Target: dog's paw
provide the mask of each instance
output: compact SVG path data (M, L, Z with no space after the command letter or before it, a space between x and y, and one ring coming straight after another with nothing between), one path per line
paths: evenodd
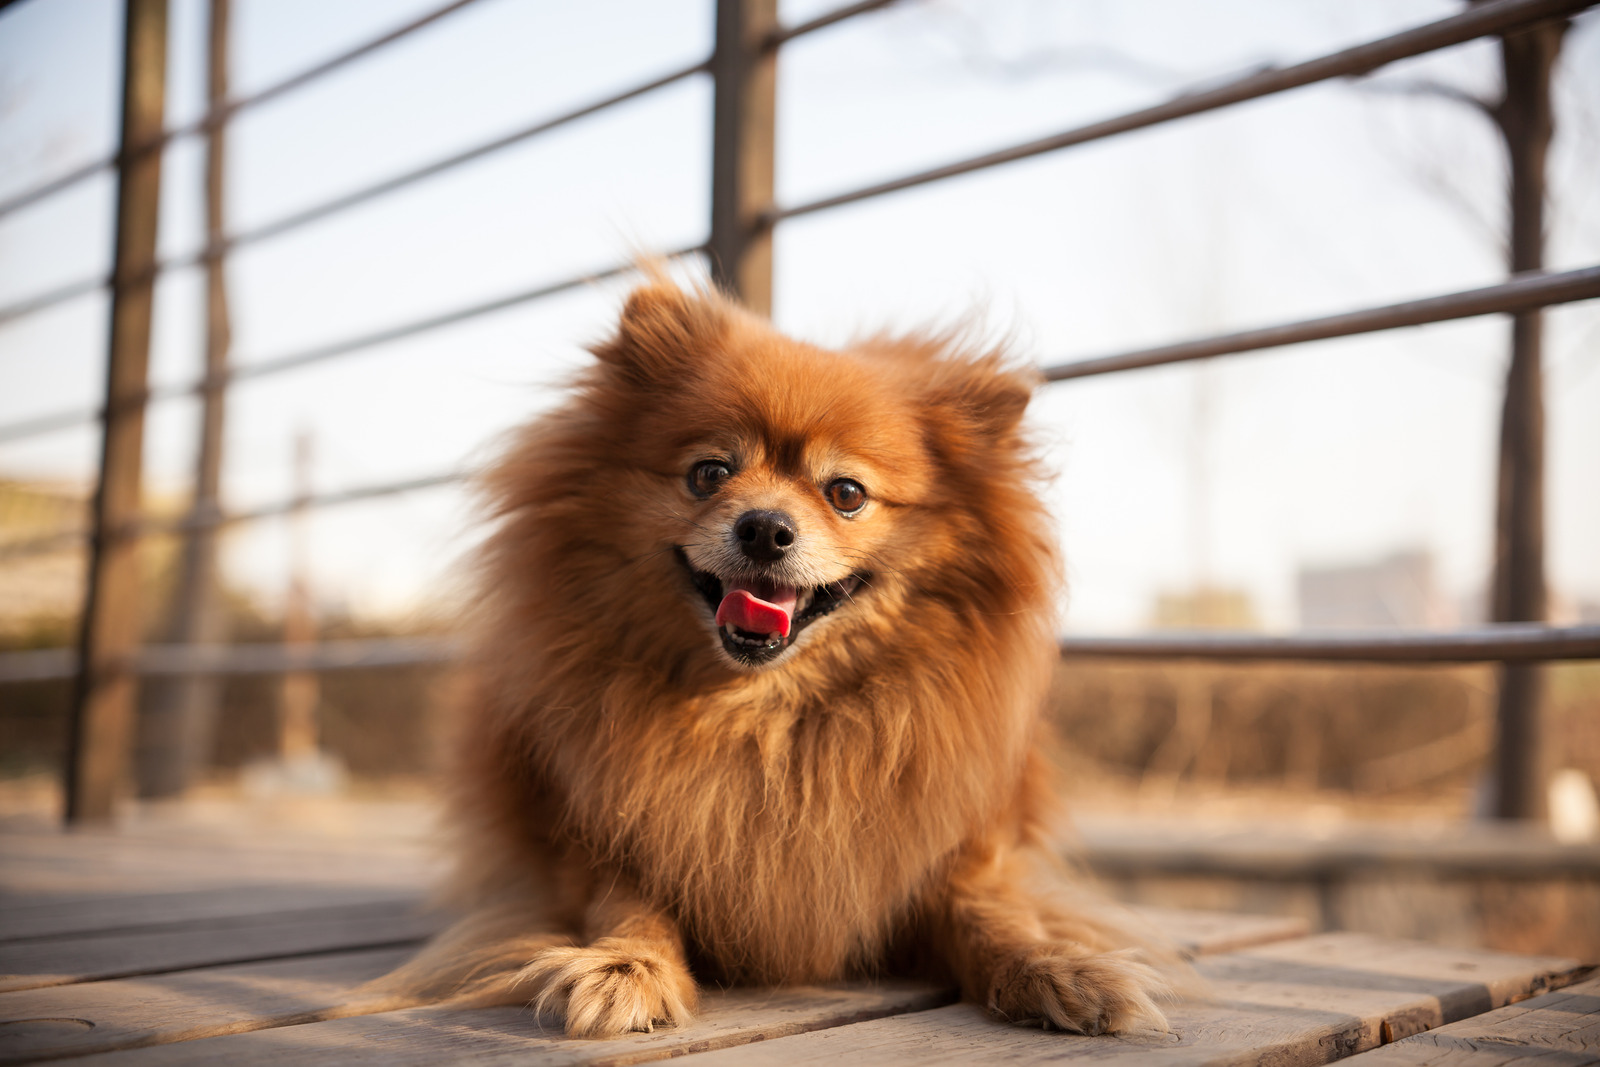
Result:
M1080 947L1049 941L1012 955L1002 963L989 987L988 1009L1001 1019L1042 1025L1092 1035L1139 1029L1168 1030L1166 1019L1155 1000L1172 998L1171 986L1153 969L1135 959L1129 951L1086 955Z
M603 938L586 947L555 947L540 953L517 974L518 985L534 990L533 1005L537 1011L558 1010L564 1015L566 1034L577 1037L606 1037L633 1031L651 1031L656 1024L681 1025L691 1020L696 1001L696 986L686 967L647 941L623 938Z

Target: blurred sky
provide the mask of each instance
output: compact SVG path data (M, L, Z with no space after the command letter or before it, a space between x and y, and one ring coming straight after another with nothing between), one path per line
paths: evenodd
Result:
M776 322L788 332L827 344L869 329L951 321L976 310L1026 356L1048 362L1490 284L1503 277L1504 155L1488 122L1468 108L1338 81L788 222L776 234ZM1429 547L1452 597L1479 594L1488 572L1498 411L1509 324L1492 317L1046 387L1032 413L1058 477L1050 488L1071 568L1070 630L1124 632L1146 623L1155 594L1202 581L1248 589L1269 626L1293 625L1295 569ZM1435 0L914 0L798 40L781 53L778 200L788 204L1064 129L1268 62L1286 64L1454 13L1460 4ZM711 85L700 76L332 219L240 250L229 262L237 364L250 363L610 264L634 251L698 244L708 228ZM248 228L699 59L711 49L711 0L481 0L393 47L239 117L232 128L228 198L231 228ZM606 330L625 288L619 281L518 308L295 373L242 384L229 396L225 504L242 509L288 496L294 433L314 433L317 489L332 490L481 463L503 431L559 398L555 387ZM21 0L0 13L0 199L108 153L115 144L121 5L110 0ZM474 537L467 495L450 488L321 513L313 523L317 588L328 603L363 614L425 613L454 594L453 566ZM1551 583L1567 602L1600 596L1600 309L1594 302L1548 312L1549 523ZM1556 270L1600 261L1600 21L1590 12L1569 33L1558 81L1548 264ZM437 6L439 0L235 0L234 90L246 95ZM0 423L93 403L102 385L106 300L94 295L0 327ZM0 306L108 269L112 181L103 176L0 220ZM200 274L185 269L160 282L152 377L165 384L193 380L201 361ZM203 112L205 0L172 0L169 124ZM194 251L201 232L201 151L191 139L167 151L161 246L165 255ZM187 491L198 405L158 404L148 423L148 485L169 498ZM85 480L98 440L88 428L0 446L0 476ZM288 537L277 520L231 531L224 546L228 578L274 602L283 588ZM1498 46L1481 41L1384 69L1373 82L1431 78L1487 93L1497 86ZM783 3L791 23L837 1Z

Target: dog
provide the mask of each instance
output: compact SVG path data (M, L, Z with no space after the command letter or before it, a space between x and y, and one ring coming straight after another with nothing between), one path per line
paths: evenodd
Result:
M1088 1034L1162 1027L1171 956L1083 895L1057 855L1047 766L1037 747L1043 698L1056 658L1054 615L1062 580L1052 523L1034 490L1040 473L1020 422L1038 377L998 352L947 334L873 337L837 352L790 340L716 291L681 289L657 273L628 297L618 325L563 406L523 429L484 478L494 529L481 554L474 695L464 716L450 810L458 864L446 896L463 918L377 987L404 1003L527 1004L562 1015L568 1035L604 1036L690 1021L700 983L796 984L895 974L948 982L999 1018Z

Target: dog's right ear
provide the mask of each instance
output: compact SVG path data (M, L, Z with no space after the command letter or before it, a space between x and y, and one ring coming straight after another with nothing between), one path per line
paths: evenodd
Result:
M677 379L706 347L720 342L726 323L725 310L714 296L686 293L670 282L658 278L634 290L626 301L615 337L592 351L603 363L639 385L653 385Z

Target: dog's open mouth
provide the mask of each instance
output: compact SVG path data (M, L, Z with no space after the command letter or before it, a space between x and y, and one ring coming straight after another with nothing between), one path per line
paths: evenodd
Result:
M787 649L805 627L849 601L869 576L854 573L838 581L816 587L800 588L757 579L726 579L694 567L680 546L675 552L696 589L712 611L724 650L736 661L753 666L769 663Z

